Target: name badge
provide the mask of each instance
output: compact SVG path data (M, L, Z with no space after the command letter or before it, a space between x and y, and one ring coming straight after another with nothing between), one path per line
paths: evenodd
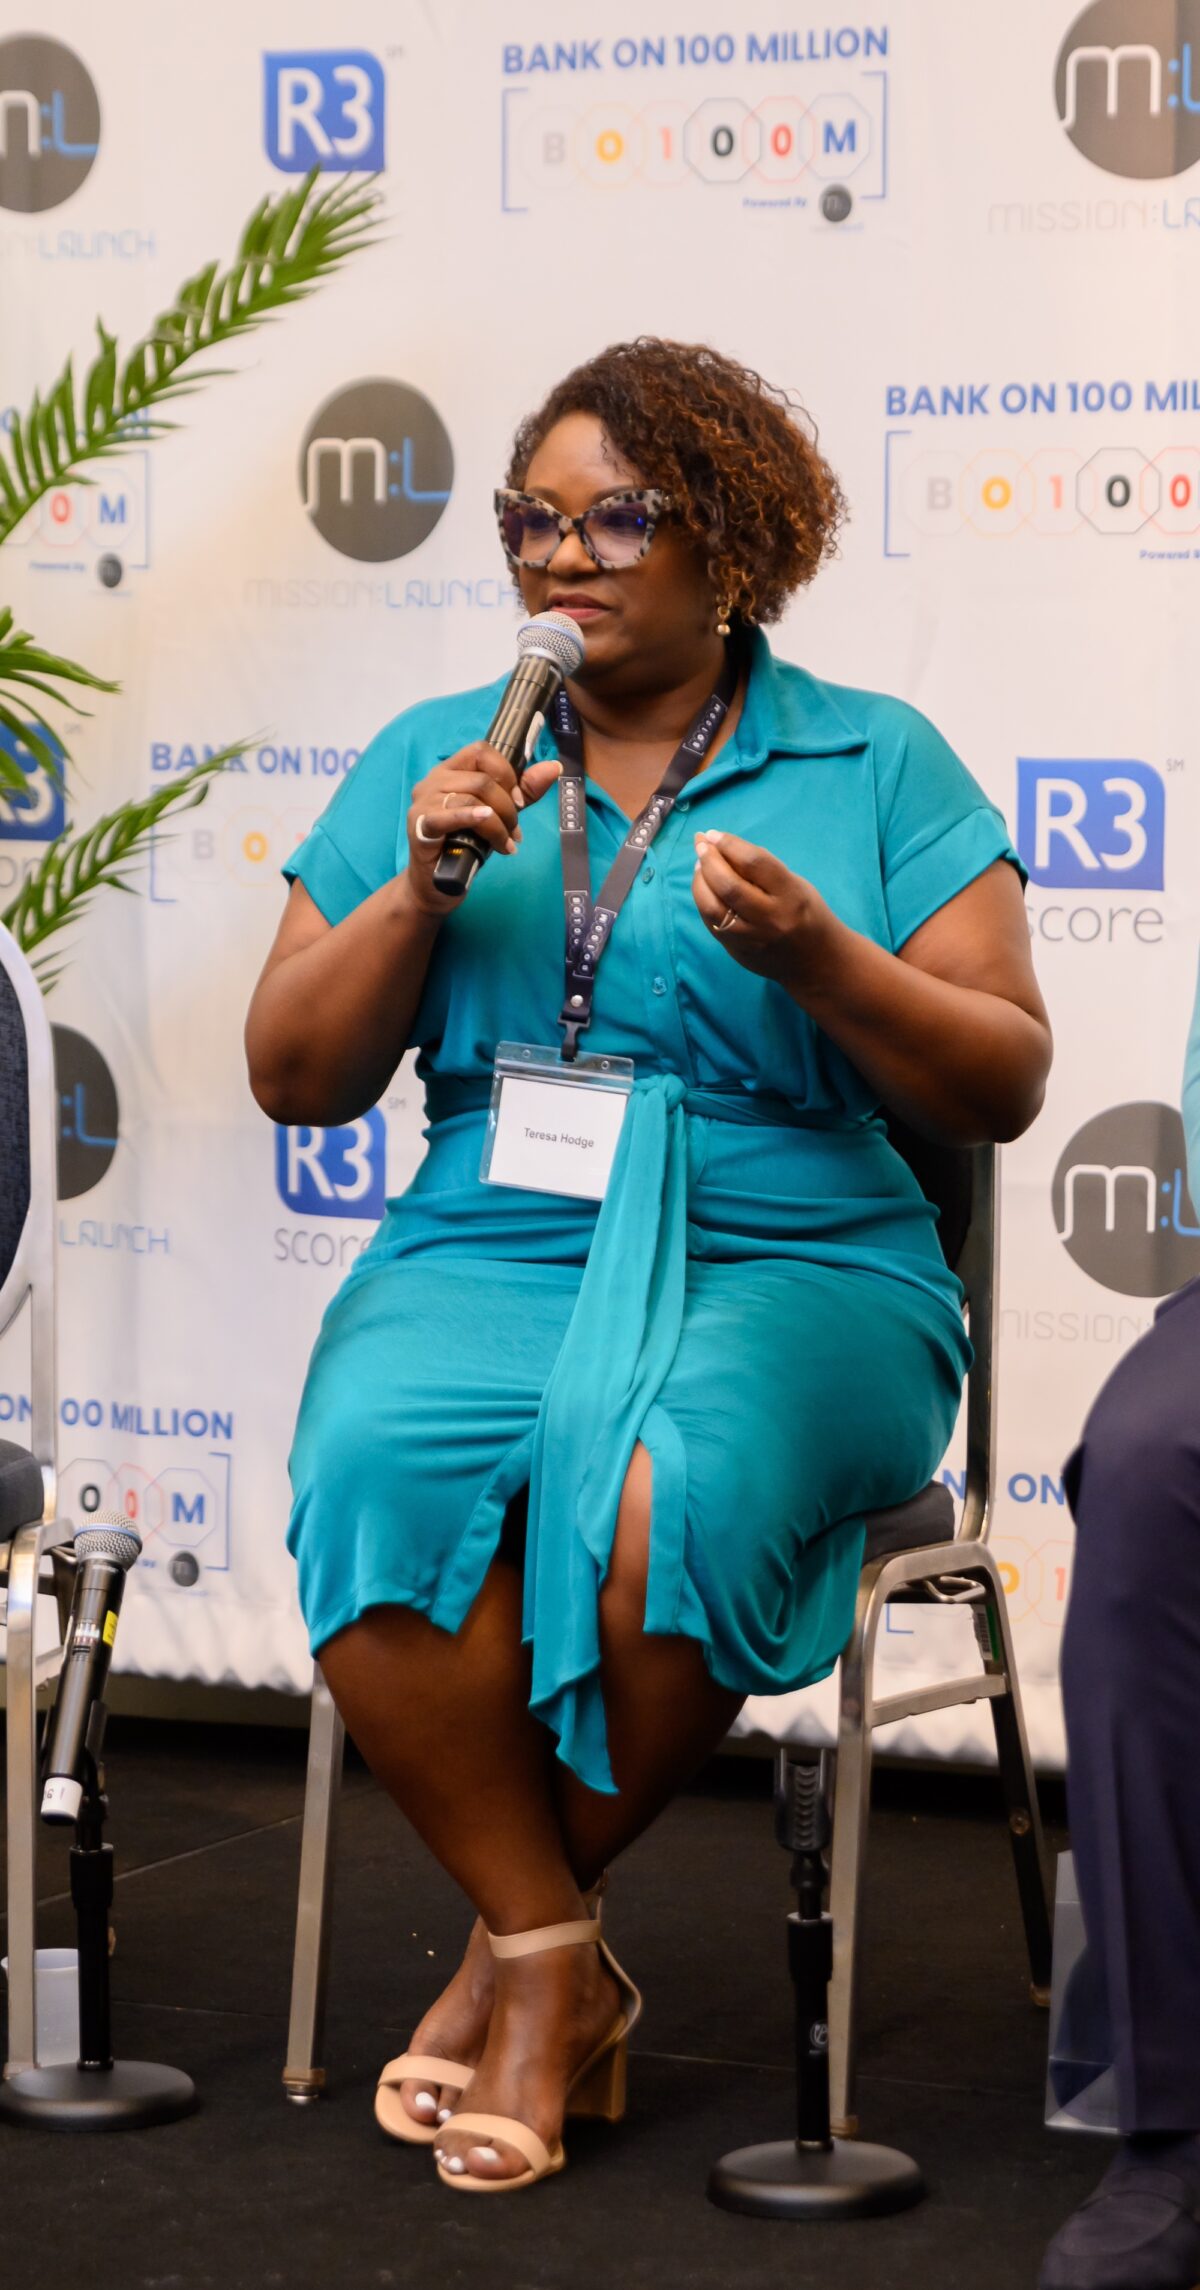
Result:
M498 1046L480 1176L486 1182L551 1194L598 1200L605 1195L634 1078L633 1063L630 1059L583 1054L566 1064L556 1048L503 1042Z

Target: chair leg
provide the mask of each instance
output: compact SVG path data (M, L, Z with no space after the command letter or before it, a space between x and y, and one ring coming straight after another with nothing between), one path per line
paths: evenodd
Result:
M289 2099L303 2105L318 2097L325 2084L325 2069L318 2061L322 2048L338 1808L344 1751L344 1727L318 1667L314 1676L301 1847L301 1861L287 2050L283 2081Z
M830 1912L833 1929L833 1968L828 2011L830 2114L834 2135L853 2138L859 2126L856 2111L856 2059L859 1922L870 1806L873 1743L865 1696L866 1665L873 1651L873 1630L865 1634L860 1620L842 1659L833 1836L830 1860Z
M986 1670L1003 1674L1007 1692L991 1701L1000 1780L1004 1796L1029 1959L1032 1995L1039 2005L1049 2005L1053 1940L1045 1855L1036 1782L1029 1751L1005 1592L989 1552L979 1554L987 1563L980 1574L986 1597L975 1613L975 1628Z
M77 1571L73 1551L63 1543L55 1546L50 1553L52 1565L53 1592L56 1602L59 1640L64 1646L69 1625Z
M8 2077L36 2065L36 1869L38 1840L35 1636L35 1620L41 1552L41 1525L17 1530L9 1544L6 1667L7 1676L6 1815L7 1857L8 2045L5 2073Z

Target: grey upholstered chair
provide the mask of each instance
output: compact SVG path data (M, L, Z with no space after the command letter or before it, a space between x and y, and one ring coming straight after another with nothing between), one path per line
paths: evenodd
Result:
M958 1521L949 1488L935 1482L900 1507L869 1517L854 1625L841 1661L836 1796L830 1879L835 1955L829 2002L830 2084L833 2127L845 2135L855 2132L854 2081L859 1922L868 1829L873 1730L902 1717L986 1698L991 1706L1036 1999L1048 2001L1051 1942L1040 1819L1002 1582L986 1543L991 1505L995 1409L993 1371L997 1229L997 1156L994 1148L939 1149L892 1122L889 1130L926 1194L939 1208L941 1246L963 1284L974 1359L966 1385L966 1496ZM317 2097L324 2086L323 2017L344 1730L318 1668L314 1680L288 2045L283 2080L289 2098L301 2105ZM889 1602L904 1600L968 1604L983 1662L977 1673L877 1699L874 1693L874 1658L879 1622Z
M0 1439L0 1619L4 1620L7 1712L7 1784L6 1788L8 2007L7 2075L36 2064L35 1964L37 1805L36 1689L58 1674L74 1567L65 1549L73 1529L56 1518L56 1398L54 1272L57 1131L51 1032L42 997L30 967L8 931L0 924L0 1332L7 1328L28 1300L30 1377L29 1446ZM38 1593L54 1598L57 1642L39 1654L35 1648Z

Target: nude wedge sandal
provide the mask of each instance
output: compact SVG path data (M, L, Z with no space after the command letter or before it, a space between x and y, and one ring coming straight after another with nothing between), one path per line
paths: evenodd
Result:
M387 2136L400 2143L431 2146L443 2128L439 2123L424 2124L410 2114L402 2100L400 2086L409 2081L428 2081L435 2090L443 2086L461 2092L467 2088L475 2072L474 2066L430 2055L405 2052L384 2065L375 2092L374 2117ZM596 1885L582 1897L594 1916L598 1941L602 1896L607 1884L607 1870ZM624 1977L602 1941L600 1950L617 1978L623 1982ZM593 2110L582 2105L571 2111L584 2114Z
M577 2071L567 2091L567 2114L619 2121L625 2111L628 2037L642 2014L642 1997L601 1938L598 1903L596 1916L511 1935L487 1935L494 1957L502 1960L572 1945L594 1944L621 1989L621 2005L611 2029ZM526 2158L526 2171L498 2178L482 2177L466 2171L452 2172L439 2160L438 2177L454 2191L492 2193L515 2191L562 2170L567 2159L561 2139L548 2146L532 2128L518 2120L488 2113L466 2111L452 2115L439 2130L471 2131L481 2144L500 2140Z

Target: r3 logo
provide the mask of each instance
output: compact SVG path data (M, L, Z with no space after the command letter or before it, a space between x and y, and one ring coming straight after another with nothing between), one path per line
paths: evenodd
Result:
M377 1221L384 1213L386 1174L386 1135L384 1119L378 1108L374 1108L348 1125L332 1127L306 1125L276 1128L276 1183L280 1197L291 1210L302 1215L354 1217L364 1221Z
M6 788L0 791L0 839L48 842L63 832L65 824L65 786L61 771L66 757L60 743L49 734L49 744L58 761L61 775L56 779L40 764L16 733L0 728L0 753L20 768L26 776L26 789L22 793Z
M364 50L302 51L265 54L265 144L269 160L283 172L306 173L310 168L378 171L385 163L385 80L379 60Z
M1050 760L1018 758L1017 844L1032 881L1039 886L1094 890L1105 886L1105 877L1112 889L1164 889L1164 784L1158 772L1141 761Z

